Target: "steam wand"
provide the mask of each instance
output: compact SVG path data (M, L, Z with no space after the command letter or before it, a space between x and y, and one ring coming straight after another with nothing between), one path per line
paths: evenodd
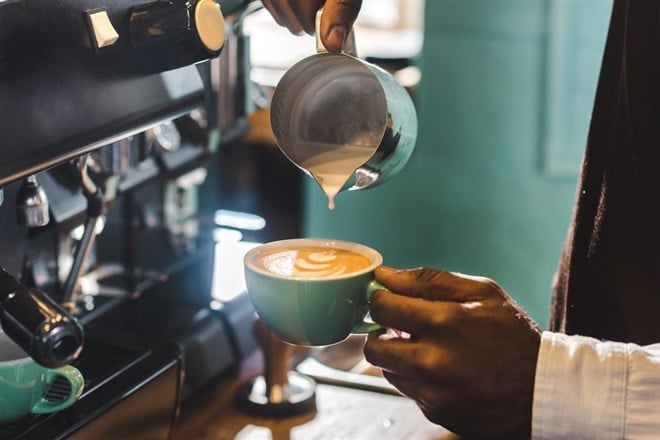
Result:
M4 269L0 267L0 321L3 331L36 361L41 364L50 367L56 367L69 363L77 358L82 349L83 341L83 330L78 321L47 295L39 289L26 287Z
M75 310L77 288L80 278L83 269L91 251L95 236L95 230L99 217L103 214L104 208L104 204L102 191L98 187L92 180L88 173L88 155L83 155L76 160L76 165L80 176L83 193L87 201L86 218L82 237L79 242L74 255L71 269L63 287L63 305L71 311Z

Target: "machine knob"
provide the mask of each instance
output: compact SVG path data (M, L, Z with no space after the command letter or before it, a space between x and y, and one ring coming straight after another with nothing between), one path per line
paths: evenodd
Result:
M177 150L181 145L181 134L173 121L168 121L154 127L146 132L147 139L153 143L150 145L158 151L166 153Z
M216 57L220 54L225 42L225 22L219 4L212 0L158 0L132 8L130 16L130 37L134 52L135 60L141 71L158 72L169 70Z
M23 183L18 191L16 200L17 208L17 221L21 226L30 227L40 227L49 224L49 203L45 192L34 175L30 175Z

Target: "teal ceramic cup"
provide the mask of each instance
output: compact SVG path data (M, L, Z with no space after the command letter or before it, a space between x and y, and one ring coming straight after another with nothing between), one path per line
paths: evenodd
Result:
M380 329L381 325L368 321L369 301L372 294L383 287L374 280L374 269L382 263L382 255L375 250L360 244L337 240L304 238L271 242L254 248L248 252L244 258L246 282L249 297L259 317L273 333L286 342L298 345L320 346L333 344L342 341L352 333L366 333ZM348 250L358 253L368 258L372 262L369 266L360 270L331 277L309 278L277 275L255 264L259 256L272 250L289 248L298 246L318 246Z
M75 402L82 393L84 381L81 372L74 367L68 365L57 368L48 368L40 365L31 358L7 336L0 331L0 425L20 418L29 414L38 414L51 413L68 407ZM70 394L65 400L56 402L47 400L44 397L53 382L59 375L68 381L70 385Z

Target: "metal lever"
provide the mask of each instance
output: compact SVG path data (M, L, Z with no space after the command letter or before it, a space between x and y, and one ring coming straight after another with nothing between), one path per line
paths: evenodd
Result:
M75 294L80 278L81 274L93 245L96 227L99 217L103 214L104 206L103 195L101 191L89 176L87 162L89 155L84 155L76 160L76 165L80 176L82 189L87 201L86 220L85 220L83 236L79 242L75 252L71 269L63 287L63 305L70 310L74 310L76 301Z

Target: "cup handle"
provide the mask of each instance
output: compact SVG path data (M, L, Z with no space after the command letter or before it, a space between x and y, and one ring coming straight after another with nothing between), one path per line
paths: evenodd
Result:
M369 321L363 321L357 324L352 329L351 333L358 334L365 334L370 333L374 331L385 329L385 327L372 321L368 313L366 317ZM370 300L374 292L378 290L388 290L385 286L374 280L372 280L367 287L367 293L366 291L367 300Z
M69 364L62 367L46 370L46 381L50 386L57 376L63 376L69 383L71 387L71 392L66 400L59 402L55 402L49 401L43 398L34 405L31 412L35 414L42 414L54 412L68 407L76 401L83 391L84 383L83 377L79 370Z
M317 53L327 53L328 51L321 41L320 32L320 27L321 19L323 8L321 8L317 11L315 23L316 47ZM342 52L352 56L357 57L356 44L355 39L355 35L352 27L342 48Z

